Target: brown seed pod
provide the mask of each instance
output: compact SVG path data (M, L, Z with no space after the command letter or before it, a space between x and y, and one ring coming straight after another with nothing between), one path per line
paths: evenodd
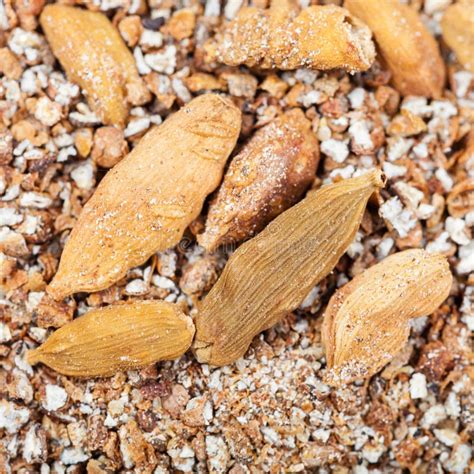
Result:
M292 70L301 67L324 70L338 68L343 68L352 72L368 70L375 58L375 48L371 38L371 33L365 24L350 15L346 9L332 5L308 7L299 12L291 0L273 0L269 9L261 9L253 7L242 8L235 19L226 26L222 34L217 36L217 44L209 43L206 48L211 59L216 59L228 65L235 66L244 64L250 67L265 69L277 68L284 70Z
M94 12L65 5L55 4L45 6L40 18L41 25L53 52L65 70L69 79L78 84L85 91L90 105L104 123L119 126L124 125L128 112L127 101L136 106L149 100L150 94L139 76L133 56L123 41L119 33L106 16L99 12Z
M271 220L297 202L314 179L319 159L319 152L317 139L311 129L311 123L300 109L293 109L283 114L264 127L257 131L237 156L233 158L216 197L210 205L204 233L198 236L198 242L210 252L222 244L239 242L254 235L264 228Z
M223 365L233 362L243 355L248 348L254 336L274 325L286 315L298 307L312 288L332 270L353 240L359 226L369 197L383 185L380 171L373 171L359 177L345 180L329 185L309 194L305 199L276 218L258 235L240 246L229 260L221 276L202 303L196 321L196 338L194 344L195 355L199 361L217 365Z
M452 275L445 257L438 254L430 254L423 250L416 249L404 251L390 256L379 263L361 273L335 293L329 302L324 317L322 335L329 371L327 378L328 383L338 386L360 378L367 378L373 375L395 356L401 350L408 339L410 319L430 314L437 309L449 294L452 283Z
M176 305L161 301L135 301L137 302L113 305L92 311L63 326L49 337L47 341L38 348L29 352L27 357L30 364L42 362L62 374L85 377L110 376L121 370L128 370L147 366L161 360L172 360L184 354L191 344L194 333L194 326L190 317L181 312Z
M166 120L163 124L147 133L129 155L108 172L82 211L63 251L58 271L48 288L49 294L58 300L78 291L98 291L106 288L124 276L127 270L143 263L153 254L177 244L186 228L199 214L206 196L215 189L221 180L225 162L235 145L239 134L241 121L240 112L229 100L213 94L197 97Z
M372 31L383 58L392 73L392 80L397 90L403 95L416 95L432 97L439 97L442 92L446 75L445 66L441 56L437 42L424 25L416 11L412 7L402 4L397 0L346 0L344 5L351 13L366 23Z

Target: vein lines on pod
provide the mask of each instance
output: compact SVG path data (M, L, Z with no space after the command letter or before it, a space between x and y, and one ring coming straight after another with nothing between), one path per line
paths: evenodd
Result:
M121 278L128 269L143 263L154 253L171 247L179 242L186 228L199 214L205 199L218 185L221 180L225 163L236 143L241 127L241 112L230 100L214 94L205 94L194 99L159 126L148 132L130 154L107 173L82 211L64 248L58 271L48 288L49 294L57 300L80 291L94 292L107 288Z
M245 353L255 335L275 324L300 304L312 288L333 269L354 238L361 221L368 200L375 191L383 186L382 174L375 170L364 175L326 186L315 192L311 192L305 199L279 216L254 238L240 246L229 260L221 276L202 303L196 321L196 339L194 343L195 355L199 361L217 365L224 365L235 361Z
M127 370L146 366L161 360L172 360L184 354L191 344L194 333L194 326L190 317L181 312L176 305L161 301L137 301L132 303L117 304L88 312L54 332L44 344L28 353L28 363L33 364L41 362L66 375L87 377L110 376L121 370Z
M338 290L329 301L324 317L322 335L329 370L326 382L336 386L372 376L388 362L401 350L408 339L410 328L409 323L410 319L430 314L437 309L448 296L451 288L453 278L446 258L439 254L431 254L419 248L396 253L358 275L351 281Z

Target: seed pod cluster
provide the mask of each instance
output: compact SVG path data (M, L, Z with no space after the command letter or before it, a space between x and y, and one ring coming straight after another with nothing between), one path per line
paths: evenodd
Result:
M268 222L298 201L314 179L319 159L319 152L317 139L311 129L311 124L300 109L293 109L283 114L259 130L255 134L231 162L216 197L210 205L204 233L198 236L198 242L210 252L220 245L239 242L248 238L259 232Z
M248 348L254 336L271 327L300 305L311 289L333 269L354 238L361 221L369 197L383 185L380 171L373 171L364 175L329 185L309 194L305 199L276 218L258 235L240 246L229 260L221 276L202 303L196 321L196 338L194 344L195 355L199 361L217 365L223 365L233 362L243 355Z
M362 378L368 378L377 372L401 350L408 339L410 328L409 323L410 319L431 314L448 297L452 282L452 277L446 257L438 254L430 254L423 250L416 249L400 252L389 257L358 275L334 294L329 302L324 317L322 336L329 370L327 382L337 386Z
M184 354L191 344L194 333L194 326L191 319L179 310L177 306L163 301L139 301L132 304L118 304L92 311L78 318L59 329L40 347L28 353L28 363L33 364L41 362L66 375L86 377L109 376L120 370L127 370L146 366L161 360L172 360Z
M208 94L196 98L166 120L163 124L147 133L129 155L107 173L82 211L63 251L58 271L48 288L49 294L57 300L76 292L83 291L95 292L106 288L122 277L128 269L143 263L155 252L167 249L179 242L186 228L199 214L206 196L215 189L221 180L225 163L236 143L240 131L241 121L240 111L229 100L213 94Z

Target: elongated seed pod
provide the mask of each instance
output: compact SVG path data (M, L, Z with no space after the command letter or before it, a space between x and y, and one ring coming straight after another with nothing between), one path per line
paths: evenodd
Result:
M127 101L136 105L143 103L149 98L149 93L139 75L133 56L125 44L117 30L104 14L65 5L46 5L41 15L40 22L53 52L65 70L69 79L79 85L85 92L90 105L104 123L123 127L128 113Z
M220 245L239 242L256 234L272 219L298 201L314 179L319 159L319 151L317 139L311 128L311 123L300 109L293 109L283 114L259 130L255 134L231 162L216 197L210 206L204 233L198 236L198 242L210 252Z
M445 42L455 53L459 62L469 71L474 72L474 2L471 0L462 0L449 6L444 13L441 22L442 35Z
M188 225L200 212L206 196L216 188L222 177L224 165L238 138L241 122L240 112L229 100L209 93L195 99L169 118L160 126L147 133L132 152L108 172L83 210L65 246L57 273L48 288L48 293L57 300L79 291L98 291L106 288L121 278L130 268L143 263L154 253L168 248L178 243Z
M395 254L361 273L335 293L330 300L324 316L322 334L329 371L327 382L337 386L361 378L370 377L391 360L396 353L401 350L408 339L410 319L427 315L436 310L449 294L452 283L452 275L446 258L439 254L430 254L424 250L414 249Z
M92 311L63 326L51 335L47 341L38 348L29 352L27 357L30 364L42 362L58 372L66 375L86 377L109 376L120 370L128 370L147 366L161 360L172 360L184 354L191 344L194 333L194 326L190 317L181 312L176 305L161 301L137 301L137 302L114 305Z
M311 6L298 12L294 2L286 0L273 0L269 9L261 9L253 7L242 8L235 19L226 26L222 34L217 36L216 42L210 42L206 47L210 59L216 59L228 65L235 66L243 64L262 69L276 68L286 70L292 70L301 67L324 70L338 68L343 68L352 72L368 70L375 58L375 49L369 28L345 9L334 5Z
M196 321L196 336L194 347L197 360L215 365L223 365L233 362L245 353L255 335L275 324L290 312L297 308L313 287L333 269L354 238L361 221L367 202L372 193L383 185L380 171L372 171L362 176L332 184L310 194L302 201L279 216L259 234L238 248L229 260L221 276L202 303Z
M402 95L416 95L432 97L439 97L442 92L445 80L445 66L441 56L437 42L425 26L417 13L412 7L402 4L397 0L345 0L344 6L354 15L366 23L372 31L381 53L391 72L394 85Z

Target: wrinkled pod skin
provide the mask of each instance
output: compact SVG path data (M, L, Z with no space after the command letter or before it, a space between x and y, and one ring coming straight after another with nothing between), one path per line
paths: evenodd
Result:
M311 121L307 119L301 109L293 109L284 113L256 132L231 161L216 196L210 204L204 232L197 237L199 244L210 252L220 245L237 243L255 235L260 231L274 218L297 202L314 180L319 160L319 148L317 139L311 127Z
M326 350L326 358L329 371L325 381L331 385L338 386L360 379L365 379L375 374L399 352L407 342L410 330L409 321L414 318L428 315L435 311L449 295L453 279L446 257L440 254L431 254L421 249L413 249L393 254L375 265L365 270L341 288L331 297L324 315L322 330L322 340Z
M280 215L259 234L239 247L229 260L221 276L200 306L196 321L196 338L193 346L196 357L201 362L220 366L234 362L246 352L254 336L271 327L300 305L311 289L331 271L353 240L358 229L369 198L379 188L383 186L382 174L376 170L359 177L345 180L325 186L317 191L309 193L305 199Z
M148 366L161 360L173 360L185 353L191 344L194 333L194 326L190 317L185 315L176 304L152 300L118 304L90 311L63 326L52 334L45 343L38 348L28 352L27 359L30 364L42 363L65 375L85 377L112 376L118 371L129 370Z
M148 132L134 149L103 178L93 195L84 207L63 250L58 271L46 291L57 300L80 291L94 292L107 288L124 276L128 269L144 263L153 254L173 246L179 242L187 226L199 215L206 196L216 188L221 180L225 163L236 143L240 131L241 121L240 110L235 107L230 100L214 94L205 94L194 99L159 126Z

